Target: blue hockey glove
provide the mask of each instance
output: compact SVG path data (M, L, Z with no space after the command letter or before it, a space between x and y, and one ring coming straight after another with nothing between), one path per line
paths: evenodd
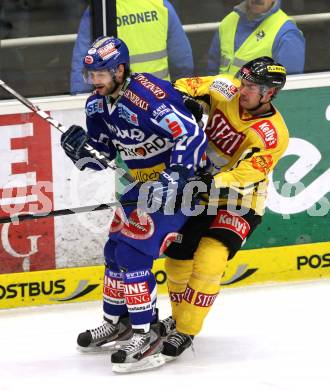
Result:
M179 205L180 205L183 191L188 179L189 175L189 170L186 168L178 165L174 165L160 173L158 184L156 181L155 186L150 188L148 199L148 206L153 205L164 210L165 208L172 209L176 210Z
M62 134L61 139L61 145L65 152L75 163L81 158L89 156L88 152L84 149L84 145L90 140L84 129L80 126L72 125L66 132Z
M66 132L62 134L61 139L61 144L66 154L74 163L78 169L82 171L87 167L94 170L101 170L107 168L106 163L101 160L98 160L92 157L89 153L84 147L87 143L91 146L100 151L100 144L97 148L96 143L88 136L83 128L79 126L72 125ZM78 161L83 158L89 158L85 161ZM101 149L102 153L105 151Z

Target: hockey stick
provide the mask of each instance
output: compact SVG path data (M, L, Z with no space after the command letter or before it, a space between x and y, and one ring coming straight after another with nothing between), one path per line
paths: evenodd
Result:
M10 87L2 80L0 78L0 87L6 91L13 96L33 112L57 129L62 133L63 133L67 130L66 127L54 119L44 111L40 109L29 100L21 95ZM100 152L95 149L90 145L87 142L84 146L84 148L91 156L97 160L105 163L107 167L120 173L122 177L130 183L134 183L135 182L134 178L130 175L123 169L117 167L104 153Z
M134 201L123 203L121 203L118 201L110 203L91 206L85 206L76 208L56 210L45 213L29 214L25 214L17 215L9 217L0 218L0 224L17 222L18 221L23 221L27 220L40 219L50 217L62 216L86 212L98 211L121 205L122 206L136 205L138 202Z

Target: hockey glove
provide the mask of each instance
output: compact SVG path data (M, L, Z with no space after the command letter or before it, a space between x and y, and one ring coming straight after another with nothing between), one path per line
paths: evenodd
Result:
M206 171L201 171L203 172L199 172L194 176L188 179L188 182L201 182L205 184L208 192L210 191L211 187L214 178L210 173Z
M150 188L148 199L148 206L150 207L151 203L157 209L165 210L165 206L169 210L177 210L178 206L180 205L183 191L188 179L189 175L189 170L186 168L178 165L174 165L160 173L159 180L156 184Z
M84 147L86 143L90 144L91 146L95 147L94 143L81 126L72 125L66 132L62 134L61 139L61 145L64 150L66 154L74 163L80 170L84 170L86 167L97 170L103 169L107 167L104 162L94 159L95 163L90 160L92 158L88 151ZM89 158L87 162L83 164L76 164L79 160L86 157Z
M203 114L203 108L201 104L197 102L194 98L189 95L185 94L182 94L183 100L186 107L192 114L195 118L196 122L198 123L202 120Z
M84 150L84 145L88 142L89 138L86 133L84 129L80 126L72 125L66 132L62 134L61 139L61 145L67 155L75 162L79 160L79 159L88 155L88 152Z
M196 183L196 188L194 192L194 197L198 198L205 199L205 196L210 194L211 188L213 181L214 177L208 172L204 171L206 172L200 172L194 176L188 179L189 184L190 183Z

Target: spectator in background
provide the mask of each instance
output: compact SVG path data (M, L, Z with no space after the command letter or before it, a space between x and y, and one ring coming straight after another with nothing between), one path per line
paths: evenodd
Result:
M10 32L13 28L13 27L12 23L8 20L4 18L4 15L5 13L3 9L3 1L0 0L0 39L5 39L9 37L10 37Z
M214 36L209 50L208 61L208 70L210 74L227 73L235 75L243 64L255 58L262 56L268 56L274 58L275 61L281 63L286 69L288 74L295 74L304 72L305 52L305 40L302 33L297 27L293 20L285 13L280 8L281 4L281 0L245 0L234 8L234 10L225 17L220 23L219 28Z
M137 1L125 0L117 0L117 25L118 37L124 39L128 45L131 55L131 67L133 72L147 72L163 79L174 79L191 76L193 72L193 60L191 46L173 6L166 0L141 0ZM83 59L87 48L91 46L92 41L90 23L90 10L88 7L83 14L74 48L71 69L71 94L90 92L90 87L84 83L82 75L83 65Z

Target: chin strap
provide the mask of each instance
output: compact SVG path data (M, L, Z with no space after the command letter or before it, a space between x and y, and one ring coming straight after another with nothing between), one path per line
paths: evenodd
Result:
M123 95L125 92L127 88L130 83L131 79L130 77L127 77L124 82L121 88L117 97L112 101L111 102L112 106L115 107L120 99ZM116 77L115 73L112 73L112 79L116 86L114 90L116 90L120 84L117 80ZM109 97L110 98L111 98L110 94Z
M260 93L260 97L259 102L255 107L249 110L247 110L251 113L252 113L257 110L261 107L266 104L270 104L272 99L271 99L267 102L261 103L261 99L264 97L264 93Z
M251 113L255 112L256 111L265 104L267 104L270 102L265 103L261 103L261 98L262 100L263 95L259 95L261 96L259 100L259 103L254 108L247 110Z

